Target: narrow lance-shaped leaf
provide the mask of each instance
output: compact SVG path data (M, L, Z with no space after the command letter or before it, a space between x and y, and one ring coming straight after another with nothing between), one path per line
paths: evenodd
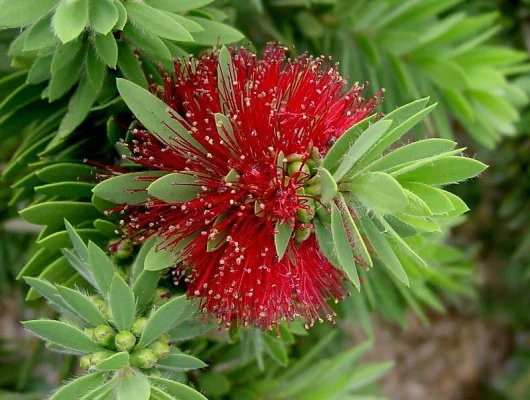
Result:
M82 352L94 352L99 351L102 349L95 343L81 330L75 327L60 321L46 320L35 320L23 322L24 327L39 337L66 348Z
M122 380L118 388L117 395L117 400L149 400L151 391L149 383L144 375L134 375L128 372Z
M197 195L200 191L200 187L196 177L192 175L181 173L172 173L158 179L149 185L148 190L149 195L168 203L183 203L195 199Z
M115 354L101 361L94 366L97 371L113 371L122 369L129 365L129 353L125 352L120 352Z
M134 320L136 307L133 293L127 284L119 275L115 273L112 282L109 293L109 302L114 322L119 331L129 331L131 328Z
M105 380L105 376L100 373L93 373L81 377L74 380L63 386L57 391L54 394L49 400L70 400L86 393L93 389L102 385Z
M83 318L93 326L106 325L107 321L101 312L92 301L78 291L62 286L58 286L58 290L61 296L68 305Z
M333 201L331 207L331 228L336 254L342 268L350 280L359 291L360 289L360 282L354 257L347 231L346 231L342 217L341 212Z
M353 253L363 261L370 267L373 266L373 263L367 248L357 226L357 225L352 216L348 206L344 198L341 193L338 199L342 213L343 221L353 246Z
M408 277L404 269L399 260L394 253L383 233L381 233L377 227L368 216L365 216L360 220L364 231L370 243L373 247L377 256L382 262L385 267L397 278L406 285L409 285Z
M161 335L169 330L177 320L184 309L186 302L186 296L180 296L172 299L157 309L148 321L138 343L138 347L147 346Z
M400 211L407 205L408 201L406 194L399 183L390 175L380 172L367 172L346 185L347 189L369 209L378 213L385 214L391 214Z
M322 167L319 171L320 180L321 200L324 204L328 204L336 195L338 190L337 183L330 172L326 168Z
M105 253L105 252L92 242L89 242L88 248L89 258L89 262L93 276L101 293L105 295L109 292L114 274L115 270L114 265Z
M53 20L55 31L60 40L64 43L68 42L74 39L82 33L86 26L88 21L88 13L89 7L88 0L77 0L75 1L61 1L57 9Z
M276 250L279 260L283 258L288 247L291 236L293 231L293 227L286 222L283 223L277 222L275 232L274 239Z
M348 152L347 152L339 166L333 175L334 179L338 181L348 173L355 165L384 135L388 130L392 124L392 120L380 120L372 125L364 131L361 135L353 144Z

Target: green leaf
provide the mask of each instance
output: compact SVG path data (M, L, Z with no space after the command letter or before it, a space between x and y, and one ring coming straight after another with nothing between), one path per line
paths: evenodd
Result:
M353 251L354 255L363 261L364 261L365 265L369 267L373 266L371 258L367 248L347 205L342 195L343 194L339 195L340 209L343 210L342 215L344 226L348 234Z
M103 60L100 59L93 48L89 48L87 55L87 60L86 69L88 77L94 91L98 94L101 89L106 75L106 65Z
M128 331L131 329L135 315L135 299L132 291L124 280L116 273L113 276L109 294L109 303L115 325L120 331Z
M415 182L404 182L403 187L413 193L424 201L433 214L438 214L445 213L451 211L455 209L452 203L447 196L445 196L442 190L421 183Z
M398 120L398 122L394 119L389 132L375 145L361 162L361 166L365 166L371 161L377 158L384 150L388 148L430 113L438 105L436 103L424 109L423 108L424 104L428 101L428 98L419 100L392 112L382 119L385 120L393 115L398 118L406 118L410 112L414 111L420 108L420 111L416 113L404 120Z
M35 193L41 194L52 197L54 196L61 197L66 197L71 199L88 198L92 195L92 190L95 184L84 182L64 182L60 183L56 183L43 185L35 187Z
M398 213L394 216L401 221L417 230L421 231L432 232L442 232L441 228L431 218L418 216L402 213Z
M353 253L341 212L333 201L331 204L331 228L333 240L337 257L342 268L350 280L359 291L360 289L360 282Z
M184 203L192 200L196 198L200 191L200 186L196 176L183 173L171 173L158 179L149 185L148 190L149 195L154 197L167 203Z
M451 202L454 208L454 211L450 211L448 212L448 216L452 217L456 217L460 215L469 211L469 209L465 202L457 196L450 192L440 189L439 189Z
M101 361L94 366L97 371L113 371L122 369L129 365L129 352L119 352Z
M57 0L29 0L25 1L17 0L2 0L0 3L0 26L9 27L13 27L24 26L48 13L54 6Z
M102 294L106 295L110 290L115 270L115 267L104 251L92 242L88 242L88 258L92 273L99 289Z
M322 163L322 167L331 170L347 152L355 141L361 134L361 133L367 129L374 120L376 116L374 115L364 119L351 127L341 135L325 156Z
M119 16L117 8L112 0L90 0L89 19L90 27L97 32L104 35L110 32L118 21Z
M477 103L486 110L487 113L490 113L504 121L513 122L519 120L519 114L515 108L512 105L497 94L492 93L480 90L471 90L467 92L472 100Z
M383 217L377 217L378 221L380 222L383 227L385 231L390 237L404 253L408 258L419 266L423 268L427 268L428 267L424 260L406 243L403 239L392 227Z
M142 312L151 300L157 288L160 277L160 273L153 271L144 270L138 276L134 283L133 290L134 295L136 299L136 309L138 313Z
M383 363L368 365L356 366L351 373L348 381L352 383L348 386L351 391L364 386L379 379L382 375L386 374L389 370L393 368L395 362L392 361Z
M49 201L49 202L37 204L20 211L20 214L22 218L31 223L42 225L56 224L64 219L66 219L73 224L77 224L86 220L90 220L95 219L101 216L101 213L97 210L89 203L66 201Z
M197 32L203 32L204 30L199 24L187 18L180 15L168 12L165 12L166 16L167 15L185 28L188 32L192 33Z
M50 71L53 55L50 54L46 56L40 57L35 60L31 68L28 73L27 82L33 84L37 84L45 81L49 79L50 75Z
M145 201L147 197L147 189L152 183L154 179L164 174L164 172L156 171L146 171L144 172L130 173L119 175L115 177L107 179L101 182L93 188L93 193L103 199L118 204L136 204Z
M112 69L116 69L116 65L118 61L118 48L117 43L112 33L105 35L100 35L96 34L94 38L94 44L96 52L107 65Z
M440 58L431 59L427 62L421 62L420 65L421 70L432 80L434 84L442 88L461 90L468 88L468 84L465 72L458 64L449 60Z
M193 38L189 32L184 29L181 25L161 11L160 11L145 4L136 2L127 2L125 5L129 15L135 23L147 31L157 36L177 41L192 42Z
M88 11L89 9L88 0L78 0L74 1L61 1L58 6L54 16L53 23L56 34L63 43L65 43L75 39L84 31L88 21Z
M54 394L49 400L70 400L80 396L104 384L105 378L104 374L97 373L93 373L81 377L74 380L63 386L57 391Z
M146 0L145 2L151 6L160 9L162 9L173 12L180 12L180 13L195 9L200 8L213 2L215 0L189 0L181 1L177 2L173 0Z
M181 118L162 101L148 91L133 83L119 78L117 82L118 89L124 100L134 114L139 120L151 133L155 133L168 143L179 137L192 145L198 149L203 150L202 146L194 139L188 131L177 119Z
M279 220L276 224L274 239L276 252L280 261L282 259L288 247L293 231L293 227L286 222L284 223L280 223Z
M96 169L90 165L71 163L57 163L43 168L36 172L39 179L47 183L58 183L66 181L75 181L83 179L90 180L94 180Z
M161 335L171 329L181 314L184 310L186 303L186 295L176 297L170 300L156 310L149 319L139 340L138 345L139 348L149 345Z
M361 158L375 146L388 130L392 124L392 120L384 120L384 119L375 123L366 129L352 145L337 169L333 175L333 177L337 182L349 172Z
M330 262L334 265L338 267L340 265L338 261L334 252L334 247L333 240L331 232L319 219L315 219L314 221L316 237L321 251Z
M53 58L51 69L51 73L56 73L66 66L68 66L78 55L82 47L83 41L81 40L75 40L65 44L59 43L56 47Z
M129 80L142 87L147 88L148 84L142 65L134 51L132 47L128 43L121 41L118 46L119 46L118 59L118 66L121 71L125 77Z
M391 214L400 211L407 205L408 201L407 197L400 184L390 175L380 172L368 172L359 176L347 185L348 190L366 206L370 210L383 214Z
M158 249L158 245L154 245L150 250L147 255L145 260L144 265L145 270L150 271L157 271L165 269L175 265L177 262L174 255L174 252L168 249Z
M363 230L374 249L377 256L382 262L385 267L397 278L406 285L409 286L409 279L402 265L392 249L383 233L380 231L368 216L364 216L361 220Z
M57 286L59 292L61 296L69 306L83 318L93 326L103 325L107 325L107 322L105 318L98 308L93 304L91 300L78 291L62 286Z
M95 343L82 331L75 327L60 321L46 320L35 320L23 322L24 327L34 334L46 340L66 348L82 352L96 352L103 349Z
M211 396L216 398L221 397L230 393L231 386L231 382L221 373L217 372L206 372L208 373L201 374L198 379L199 387Z
M151 375L148 379L155 384L163 389L165 393L174 396L180 400L207 400L207 398L198 392L191 388L181 383L166 379L152 376Z
M151 392L149 383L146 378L142 375L134 375L128 372L122 380L118 388L117 395L117 400L149 400Z
M219 22L206 19L188 16L188 19L197 23L203 28L203 32L196 32L192 33L193 38L195 43L194 44L207 46L224 45L238 42L246 37L239 31L228 25Z
M323 167L319 169L320 183L321 196L321 200L324 204L328 204L336 195L338 191L337 183L331 174L326 168Z
M141 50L149 54L155 55L165 59L171 59L172 57L170 52L168 48L165 44L161 39L135 27L131 24L127 24L124 29L123 32L126 38L130 40L133 44L135 46Z
M367 169L371 171L382 171L413 161L429 157L453 150L456 145L456 143L450 140L435 138L421 140L408 144L394 150L373 162L369 166Z
M169 370L174 371L186 371L194 369L198 369L207 367L207 365L199 359L189 355L183 354L171 354L165 359L159 360L156 366L157 368Z
M264 341L265 347L270 356L280 365L285 367L289 364L289 359L286 348L281 340L274 338L266 333L262 335Z
M415 181L430 185L444 185L454 183L471 178L479 174L488 167L475 159L453 156L433 160L431 163L425 164L411 171L398 175L397 179L400 181Z
M68 110L61 123L56 138L63 138L73 132L85 119L88 115L97 98L97 93L86 75L82 77L82 78L76 91L69 101Z
M49 86L48 94L48 98L50 102L57 100L67 93L78 81L85 57L79 52L76 57L74 57L70 64L65 66L54 73L52 75Z
M115 25L114 29L119 31L124 29L128 19L127 11L126 11L125 7L120 0L113 0L114 4L115 5L118 12L118 20Z
M30 51L43 49L54 45L57 41L52 29L51 24L51 16L48 16L39 20L30 28L27 36L26 36L23 49L26 51Z

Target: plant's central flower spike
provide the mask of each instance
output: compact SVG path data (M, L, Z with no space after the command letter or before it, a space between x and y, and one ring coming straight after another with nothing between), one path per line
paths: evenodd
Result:
M186 62L176 61L174 79L167 77L164 86L157 94L169 107L173 117L189 136L176 131L170 137L140 129L135 130L130 159L152 171L157 169L171 174L162 177L145 172L138 180L157 181L149 186L149 197L141 204L125 206L124 230L128 236L143 239L156 234L159 238L158 249L172 252L176 265L175 280L185 277L189 296L199 298L203 311L213 314L228 325L233 321L243 325L252 324L269 327L284 318L304 317L310 325L324 316L334 319L326 300L342 298L345 292L341 273L321 254L315 238L312 219L321 206L317 170L323 156L344 131L373 112L378 100L374 97L366 101L359 96L364 87L356 85L345 92L346 83L335 66L325 66L323 58L303 55L294 60L288 59L284 48L270 45L261 59L244 49L221 50Z

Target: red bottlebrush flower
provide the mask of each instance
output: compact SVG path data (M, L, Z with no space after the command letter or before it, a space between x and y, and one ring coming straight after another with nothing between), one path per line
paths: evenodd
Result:
M175 254L175 276L186 276L188 296L200 299L202 311L213 314L221 321L269 327L284 318L292 320L296 316L302 316L311 324L323 314L332 320L332 312L326 301L344 297L342 274L321 253L313 232L312 218L321 206L315 191L316 171L321 160L335 140L350 127L372 113L377 103L377 96L366 101L359 96L364 86L355 85L345 93L346 82L340 75L336 66L327 67L323 58L303 55L293 60L287 58L286 49L270 44L261 60L243 48L227 53L226 49L175 64L175 78L166 77L164 88L156 93L171 109L172 116L191 134L192 140L185 140L179 135L167 138L140 129L135 130L130 159L148 169L180 174L166 185L170 192L178 182L178 196L153 193L145 202L119 208L126 213L123 229L127 236L142 240L153 235L160 237L159 249L171 249ZM285 230L287 237L278 244L278 230ZM157 180L159 176L142 178L150 181Z

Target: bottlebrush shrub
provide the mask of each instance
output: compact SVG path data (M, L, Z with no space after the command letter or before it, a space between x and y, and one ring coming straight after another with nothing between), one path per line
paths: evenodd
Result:
M142 256L131 271L130 284L122 278L123 272L110 261L105 252L91 242L87 246L70 224L65 223L76 251L66 251L70 263L91 286L92 296L83 291L52 284L46 280L27 277L26 282L48 300L51 307L61 313L62 320L36 320L23 322L26 329L47 341L49 349L80 356L80 367L88 373L66 384L51 397L55 400L70 399L75 397L131 399L146 400L151 398L164 399L206 399L203 395L183 384L172 380L171 376L183 379L182 371L206 367L199 359L183 353L175 346L168 332L175 327L186 326L186 322L197 309L186 301L185 296L171 296L167 289L161 296L157 284L160 277L159 273L143 270Z
M355 86L343 95L344 82L335 67L322 68L323 59L305 56L285 61L285 49L270 45L261 61L244 49L225 49L176 65L176 80L167 79L159 98L132 82L121 80L117 83L121 96L144 127L135 129L126 159L148 170L140 172L123 169L94 188L96 196L120 205L112 210L124 214L122 225L126 237L139 242L156 235L159 240L145 260L148 271L173 267L176 282L184 275L189 297L200 299L202 309L229 325L234 320L240 325L255 324L265 328L300 315L311 325L323 315L332 321L334 314L325 301L329 298L342 299L346 293L342 278L347 278L358 290L362 289L358 269L368 270L376 265L386 267L402 284L409 285L406 262L425 269L427 264L400 236L399 224L420 231L440 231L439 222L468 211L461 199L438 187L471 178L485 169L484 163L463 157L453 141L442 139L425 139L382 154L436 106L427 106L428 99L417 100L379 119L371 114L378 98L365 101L360 97L361 87Z

